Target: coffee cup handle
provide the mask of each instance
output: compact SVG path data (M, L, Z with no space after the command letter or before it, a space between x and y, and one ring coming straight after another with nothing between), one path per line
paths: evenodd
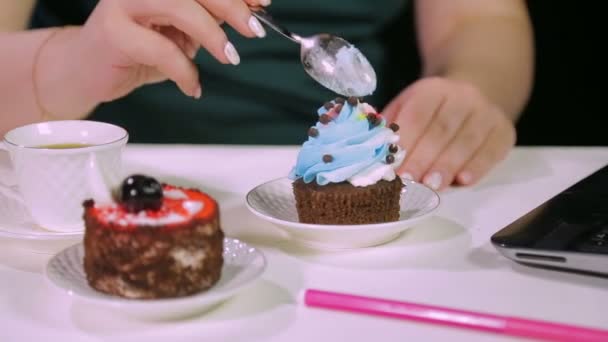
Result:
M22 204L25 205L25 202L23 198L19 192L18 189L17 185L14 185L6 184L3 179L0 179L0 192L1 194ZM0 150L9 152L8 151L8 150L4 144L6 144L4 142L0 142Z
M90 188L90 192L97 203L113 203L112 194L110 188L106 182L103 175L97 155L94 153L90 153L87 168L87 172L88 184Z

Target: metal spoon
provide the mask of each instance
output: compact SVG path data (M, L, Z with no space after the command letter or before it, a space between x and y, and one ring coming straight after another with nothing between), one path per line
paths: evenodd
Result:
M341 95L360 97L370 95L376 88L376 74L370 63L360 51L347 41L339 37L327 34L320 34L308 37L303 37L293 33L275 22L273 18L264 9L252 11L252 14L271 28L292 41L301 44L301 61L306 72L319 83L329 89Z

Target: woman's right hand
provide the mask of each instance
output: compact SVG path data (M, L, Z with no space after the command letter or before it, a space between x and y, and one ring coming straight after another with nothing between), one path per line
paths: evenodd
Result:
M101 0L83 27L72 31L71 37L63 39L68 42L69 57L82 73L78 80L86 94L98 103L113 100L123 96L142 85L170 79L176 83L184 94L197 98L201 96L201 88L197 69L192 60L200 46L223 64L239 64L240 58L235 48L229 41L220 24L225 22L246 37L262 37L266 34L263 27L248 8L270 4L268 0L185 0ZM46 99L52 103L53 99Z

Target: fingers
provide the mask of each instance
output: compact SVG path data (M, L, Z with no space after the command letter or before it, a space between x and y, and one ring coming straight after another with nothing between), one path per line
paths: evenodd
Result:
M186 47L186 51L185 51L187 55L190 59L194 59L197 53L200 48L200 45L191 39L189 38L187 38Z
M259 7L261 6L266 7L270 5L271 4L271 0L245 0L248 6L253 7Z
M129 58L137 63L156 68L167 77L174 81L183 92L188 95L196 98L200 98L202 90L199 83L198 70L178 45L157 31L147 29L131 21L126 17L119 15L115 15L113 22L120 31L112 35L116 41L115 42L119 47Z
M436 189L440 188L443 182L441 173L427 173L435 161L457 133L460 129L467 118L471 114L469 105L465 102L461 101L458 96L450 96L440 106L434 115L432 121L411 150L402 167L402 172L413 179L420 179L429 186Z
M440 190L448 186L453 183L456 174L481 146L488 137L493 128L493 121L486 118L490 116L481 109L470 114L466 119L459 130L454 134L453 138L441 153L435 157L432 165L428 170L422 179L423 183L436 190Z
M223 20L243 35L247 37L265 37L266 31L260 22L252 15L247 3L246 3L241 0L197 0L200 4L210 12L214 16L222 20Z
M424 134L431 123L435 115L439 110L445 100L444 93L440 91L427 91L426 87L417 87L411 90L411 94L416 96L410 97L407 90L403 95L402 107L399 111L395 120L400 126L407 128L400 137L400 146L407 151L408 155L406 161L417 142ZM407 162L404 163L398 172L406 172L404 166Z
M462 185L470 185L478 181L489 172L493 166L504 159L515 144L516 140L516 134L510 122L506 122L505 124L497 126L488 134L487 139L475 153L469 161L460 169L455 178L456 182Z
M194 42L191 38L184 33L172 26L164 26L157 29L157 31L175 43L184 53L189 58L192 60L198 49L198 44Z
M191 37L203 47L219 61L226 64L231 63L236 65L240 62L240 58L233 45L229 42L225 33L217 23L215 18L206 10L196 2L192 0L177 0L173 1L155 0L135 0L131 1L119 2L124 7L131 18L145 17L157 20L166 21Z
M396 122L404 128L399 144L407 151L407 157L397 171L402 177L419 181L436 190L440 190L454 183L471 184L483 176L499 161L504 158L515 142L515 130L512 123L499 108L489 103L478 89L469 84L437 78L429 78L416 82L401 94L382 113L389 118L394 117Z
M386 119L389 122L395 121L398 116L398 114L401 110L404 102L400 95L394 99L382 110L382 114Z

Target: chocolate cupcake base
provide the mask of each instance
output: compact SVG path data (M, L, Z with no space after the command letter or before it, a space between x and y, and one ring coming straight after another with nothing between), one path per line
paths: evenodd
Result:
M347 182L333 183L321 186L315 182L305 183L301 178L293 182L293 188L299 220L301 223L347 225L381 223L398 221L400 213L400 196L403 185L401 178L397 177L392 181L382 180L372 185L364 187L356 187Z

